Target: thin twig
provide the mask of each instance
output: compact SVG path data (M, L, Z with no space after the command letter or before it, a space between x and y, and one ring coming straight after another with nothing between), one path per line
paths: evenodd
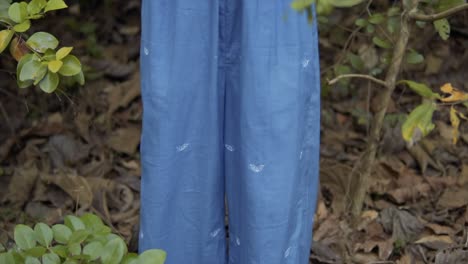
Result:
M387 87L388 86L386 82L382 80L376 78L372 76L363 74L342 74L344 75L340 75L333 79L328 82L329 85L333 85L334 84L340 80L346 78L357 78L366 79L372 81L385 87Z
M410 18L416 20L429 22L449 17L459 12L464 10L468 10L468 4L462 4L442 12L435 14L431 14L429 15L417 12L417 10L411 11L409 15Z

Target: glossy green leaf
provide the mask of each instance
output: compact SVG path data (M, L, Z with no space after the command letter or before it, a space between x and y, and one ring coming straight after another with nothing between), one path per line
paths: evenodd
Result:
M54 238L57 242L64 244L67 244L72 234L72 232L70 228L62 224L57 224L53 226L52 227Z
M36 239L39 243L40 244L46 247L49 247L53 239L53 232L51 228L47 225L43 223L39 223L35 225L34 230L36 238Z
M68 7L64 1L62 0L49 0L46 5L44 11L47 12L49 11L63 9Z
M402 126L402 133L404 140L412 144L428 134L433 130L435 126L432 122L433 113L436 109L435 103L431 102L425 102L418 106L411 112Z
M43 91L47 93L51 93L55 91L57 89L59 82L59 77L57 73L47 72L47 73L43 79L39 82L39 86Z
M88 255L90 258L90 260L95 260L99 258L102 253L103 247L104 247L103 244L97 241L95 241L86 245L83 249L83 254Z
M17 23L20 23L24 21L28 15L27 8L28 4L25 2L17 2L15 3L14 3L9 7L8 14L11 20L12 20Z
M73 49L73 47L63 47L59 49L56 54L56 58L57 60L61 60L66 57L66 56L70 54L70 53Z
M21 58L17 66L17 83L20 89L21 88L26 88L32 85L34 81L30 80L26 81L22 81L19 79L20 73L25 63L31 61L33 57L33 54L27 54Z
M52 73L57 73L59 71L63 64L63 62L59 60L53 60L48 63L48 67L49 71L54 72Z
M33 80L37 80L42 77L44 76L44 71L47 71L47 67L40 62L38 61L31 60L27 62L26 62L22 68L20 73L19 80L22 81Z
M47 2L46 0L32 0L28 5L27 10L30 15L34 15L40 13L45 6L46 6Z
M72 76L78 74L81 70L82 69L80 61L74 56L73 55L69 55L62 59L63 63L63 65L59 71L60 74L64 76Z
M49 33L45 32L37 32L32 35L26 42L29 47L38 52L43 53L48 49L54 49L58 47L59 42L54 36Z
M84 85L85 83L85 78L83 72L84 71L79 71L81 72L76 75L72 76L75 81L80 85ZM110 228L106 228L108 229L108 232L110 232Z
M66 258L67 256L67 247L63 245L57 245L55 246L50 249L52 253L53 253L63 258Z
M19 224L15 226L14 233L14 240L16 244L20 249L25 250L35 247L37 242L35 238L34 231L31 227L21 224Z
M405 84L413 91L419 95L426 98L431 99L438 99L442 97L437 93L433 92L428 86L422 83L420 83L408 80L401 80L403 81L399 81L398 84Z
M368 21L365 19L360 18L356 20L355 23L356 25L360 27L364 27L368 25Z
M44 254L46 253L47 249L45 247L41 246L36 246L30 249L26 250L25 249L25 253L30 256L35 257L40 257Z
M90 231L89 231L85 229L80 229L82 230L77 230L73 232L69 240L69 243L81 243L86 240L87 237L91 234Z
M145 251L138 257L138 261L137 264L162 264L165 262L166 258L167 255L165 251L157 249L152 249L150 250Z
M21 33L27 31L31 27L31 23L30 20L24 20L23 22L14 26L13 29L16 33L17 32Z
M0 31L0 53L2 53L8 46L12 39L14 35L14 31L12 30L5 29Z
M84 229L85 229L85 226L81 219L77 217L72 215L69 215L64 218L64 222L67 227L68 227L73 231Z
M120 237L111 240L106 243L102 252L101 259L103 263L104 264L109 264L120 263L123 258L123 257L127 252L127 250L125 242Z

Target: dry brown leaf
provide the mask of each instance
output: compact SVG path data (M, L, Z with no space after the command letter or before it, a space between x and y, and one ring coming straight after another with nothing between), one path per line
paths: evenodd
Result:
M132 125L124 128L117 129L112 133L107 141L107 145L112 149L118 152L123 153L130 155L134 154L137 150L137 148L140 142L140 136L141 130L140 126Z
M453 244L454 244L454 242L450 236L444 235L439 236L433 235L429 236L426 236L416 241L415 244L420 244L425 246L431 249L438 250L446 248Z
M451 235L455 233L455 232L452 228L447 226L443 226L433 223L429 223L425 225L427 227L433 231L436 235Z
M448 250L442 250L437 253L435 259L434 264L464 264L468 263L468 250L460 248L457 248L452 250L446 249Z
M449 209L454 209L462 207L468 205L468 189L466 188L453 188L449 189L446 189L440 198L438 202L438 206L442 208Z
M34 160L29 160L24 164L17 167L9 183L8 188L7 194L3 198L4 202L11 203L15 207L22 207L29 199L37 179L39 175L39 172Z
M42 180L47 183L56 185L68 194L79 206L80 210L84 211L88 209L91 205L93 200L93 194L90 185L84 177L76 175L69 173L61 173L56 175L52 175L44 174L40 176Z
M423 231L424 227L418 218L406 211L398 209L394 207L390 207L385 209L381 213L381 222L383 226L386 231L392 234L392 238L394 241L409 242L413 240L416 237Z

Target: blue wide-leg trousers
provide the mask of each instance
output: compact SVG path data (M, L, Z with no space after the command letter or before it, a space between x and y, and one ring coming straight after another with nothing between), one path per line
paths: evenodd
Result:
M157 247L167 251L167 264L308 264L312 232L312 225L318 188L320 95L319 66L316 23L309 24L305 15L291 9L289 0L143 0L142 13L141 72L143 110L143 128L141 146L142 178L141 187L141 200L140 251ZM225 229L225 204L228 210L229 232Z

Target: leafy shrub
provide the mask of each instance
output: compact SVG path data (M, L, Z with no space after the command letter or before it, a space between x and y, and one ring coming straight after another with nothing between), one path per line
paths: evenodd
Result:
M0 257L0 264L17 264L21 263L30 264L80 264L85 263L108 264L163 264L167 254L163 251L158 249L148 250L139 255L135 253L128 253L126 244L122 238L115 234L111 233L111 229L103 223L99 217L93 214L87 213L80 217L69 215L65 217L64 224L56 224L51 227L43 223L37 223L33 229L27 225L17 224L14 230L14 239L15 243L7 252L4 247L0 245Z
M72 47L63 47L57 50L59 44L59 40L51 34L46 32L36 32L27 38L25 33L30 29L32 21L44 17L47 12L67 8L67 6L63 0L32 0L29 2L12 2L12 0L0 0L0 26L6 28L0 31L0 54L5 51L8 47L11 54L18 62L17 69L17 80L19 88L26 88L32 86L39 86L44 92L51 93L55 91L59 85L60 81L68 83L78 83L82 86L85 81L80 61L74 56L70 54Z

